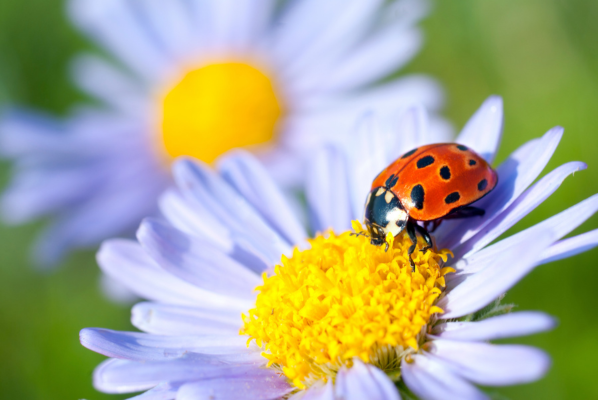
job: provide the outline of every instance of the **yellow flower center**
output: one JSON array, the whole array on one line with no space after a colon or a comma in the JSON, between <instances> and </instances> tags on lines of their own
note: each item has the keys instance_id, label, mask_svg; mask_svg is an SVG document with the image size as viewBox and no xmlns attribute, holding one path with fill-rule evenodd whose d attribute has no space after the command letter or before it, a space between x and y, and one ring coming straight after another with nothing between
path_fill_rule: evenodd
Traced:
<instances>
[{"instance_id":1,"label":"yellow flower center","mask_svg":"<svg viewBox=\"0 0 600 400\"><path fill-rule=\"evenodd\" d=\"M386 253L385 246L378 247L370 244L370 239L347 232L337 236L331 232L326 236L319 236L309 241L312 248L302 251L296 248L291 258L282 257L282 265L276 267L274 275L269 277L263 274L264 285L260 286L255 307L242 317L244 325L239 334L247 335L264 349L263 355L269 360L269 365L282 371L300 390L321 379L334 378L337 371L344 365L350 366L354 357L377 366L391 375L399 371L400 360L405 356L416 351L433 314L443 311L434 305L445 285L444 275L454 270L444 266L449 250L416 252L412 256L417 268L413 272L406 254L411 242L405 233L394 238L391 232L386 239L390 246ZM359 222L353 222L355 232L364 232ZM424 247L424 242L420 240L417 249Z\"/></svg>"},{"instance_id":2,"label":"yellow flower center","mask_svg":"<svg viewBox=\"0 0 600 400\"><path fill-rule=\"evenodd\" d=\"M274 136L277 123L282 113L282 108L270 78L258 69L248 64L233 62L208 64L186 74L183 79L170 90L164 98L163 107L162 136L167 153L172 157L185 155L194 157L208 163L212 162L220 155L232 148L261 144L271 141Z\"/></svg>"}]
</instances>

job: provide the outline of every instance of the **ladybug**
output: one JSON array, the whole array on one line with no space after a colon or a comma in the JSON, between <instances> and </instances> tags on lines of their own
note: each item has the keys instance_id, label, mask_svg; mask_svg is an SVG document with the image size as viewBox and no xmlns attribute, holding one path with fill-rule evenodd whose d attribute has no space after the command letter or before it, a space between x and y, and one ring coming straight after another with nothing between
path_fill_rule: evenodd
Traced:
<instances>
[{"instance_id":1,"label":"ladybug","mask_svg":"<svg viewBox=\"0 0 600 400\"><path fill-rule=\"evenodd\" d=\"M497 183L497 175L493 168L478 154L464 145L453 143L437 143L416 148L402 155L385 169L375 178L366 201L364 220L371 238L371 244L380 246L385 243L387 252L389 246L385 240L386 234L390 232L397 237L405 228L413 244L408 251L408 257L414 272L415 265L411 257L417 243L416 231L424 238L426 245L423 252L432 247L432 240L426 227L431 223L435 229L442 219L452 219L483 216L486 211L469 205L493 191ZM423 227L416 221L425 222Z\"/></svg>"}]
</instances>

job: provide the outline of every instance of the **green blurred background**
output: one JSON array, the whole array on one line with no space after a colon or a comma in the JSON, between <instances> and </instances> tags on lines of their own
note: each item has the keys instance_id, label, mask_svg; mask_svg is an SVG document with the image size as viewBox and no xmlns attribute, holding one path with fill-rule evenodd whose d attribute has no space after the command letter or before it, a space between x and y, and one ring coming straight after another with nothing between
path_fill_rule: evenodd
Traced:
<instances>
[{"instance_id":1,"label":"green blurred background","mask_svg":"<svg viewBox=\"0 0 600 400\"><path fill-rule=\"evenodd\" d=\"M590 168L569 178L553 196L508 233L513 233L548 217L596 193L598 188L597 63L597 2L577 0L472 0L434 2L433 14L424 22L426 42L423 50L407 70L428 73L440 79L447 89L448 104L444 114L460 128L489 94L500 94L505 100L505 132L497 160L501 160L526 140L540 136L556 124L566 128L563 140L545 172L571 160L585 161ZM8 399L118 399L126 396L110 396L96 392L90 384L93 367L104 358L85 349L78 343L78 332L82 327L97 326L128 330L129 308L108 303L100 293L93 252L77 252L56 272L45 276L36 273L28 262L27 249L40 224L14 228L0 226L0 397ZM597 276L598 252L594 250L570 259L541 266L522 281L507 295L507 301L517 303L520 310L539 309L559 317L560 325L552 332L515 340L543 348L553 356L554 364L548 375L537 383L493 390L499 398L526 399L597 399ZM85 99L70 84L67 73L69 59L79 51L93 48L66 20L63 0L5 0L0 3L0 103L15 102L64 114L73 103ZM581 233L597 227L596 215L574 233ZM0 185L6 185L9 165L3 163L0 167Z\"/></svg>"}]
</instances>

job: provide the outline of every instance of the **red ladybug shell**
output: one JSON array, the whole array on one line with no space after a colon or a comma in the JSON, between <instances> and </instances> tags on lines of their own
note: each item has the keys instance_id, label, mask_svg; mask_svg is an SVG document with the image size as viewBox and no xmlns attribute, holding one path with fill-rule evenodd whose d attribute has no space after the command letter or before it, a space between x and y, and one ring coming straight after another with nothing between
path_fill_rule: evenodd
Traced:
<instances>
[{"instance_id":1,"label":"red ladybug shell","mask_svg":"<svg viewBox=\"0 0 600 400\"><path fill-rule=\"evenodd\" d=\"M391 176L393 184L391 191L396 195L412 219L423 221L428 221L437 219L447 215L458 207L469 205L489 193L497 185L497 174L487 162L476 153L465 146L454 143L439 143L419 147L408 152L401 156L377 176L373 182L371 190L378 187L386 186L386 182Z\"/></svg>"}]
</instances>

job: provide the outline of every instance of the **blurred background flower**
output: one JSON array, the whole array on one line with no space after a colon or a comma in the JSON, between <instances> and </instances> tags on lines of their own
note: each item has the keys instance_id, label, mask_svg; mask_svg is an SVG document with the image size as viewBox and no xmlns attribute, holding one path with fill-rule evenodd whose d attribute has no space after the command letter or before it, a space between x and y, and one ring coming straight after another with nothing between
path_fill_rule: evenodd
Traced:
<instances>
[{"instance_id":1,"label":"blurred background flower","mask_svg":"<svg viewBox=\"0 0 600 400\"><path fill-rule=\"evenodd\" d=\"M107 238L132 232L140 219L155 212L157 195L170 183L169 166L174 158L185 155L210 163L230 148L245 147L254 151L283 186L294 187L301 183L303 158L318 143L340 141L358 112L373 106L389 110L400 109L416 101L435 111L442 103L441 87L429 77L415 74L373 85L399 69L420 49L422 36L417 24L428 11L426 0L397 0L389 4L381 0L326 1L311 0L279 3L269 0L170 1L100 0L71 0L67 2L69 20L107 54L80 53L70 67L75 85L95 102L73 108L66 119L58 119L45 113L10 107L0 119L0 154L14 161L14 174L0 202L2 217L8 223L21 224L49 214L53 222L42 232L33 252L35 262L44 267L56 265L67 251L76 247L92 247Z\"/></svg>"},{"instance_id":2,"label":"blurred background flower","mask_svg":"<svg viewBox=\"0 0 600 400\"><path fill-rule=\"evenodd\" d=\"M465 0L460 2L434 2L433 15L425 21L426 44L423 52L409 66L410 71L429 73L439 78L448 89L447 117L460 127L489 93L501 94L505 101L505 132L497 159L502 160L518 145L557 125L565 126L565 138L544 172L550 171L572 159L588 163L588 170L568 179L555 194L509 231L508 236L549 217L557 210L569 208L573 198L584 199L597 192L597 1L531 0L519 2ZM38 223L18 228L2 227L0 278L3 284L0 293L0 338L2 342L0 383L5 397L22 399L119 398L96 393L89 384L93 368L104 358L82 348L77 339L79 330L87 325L130 330L127 308L107 304L97 289L98 270L91 252L74 254L62 270L49 277L36 276L29 266L27 248L39 227ZM518 340L543 348L553 357L553 365L546 377L537 383L498 390L499 395L511 398L595 398L597 394L597 251L590 251L570 259L552 263L534 271L510 292L505 301L518 303L521 309L540 309L559 318L559 327L552 332ZM66 73L70 59L81 51L94 48L66 20L62 0L13 0L0 3L0 100L4 103L17 102L64 115L73 102L85 99L70 83ZM572 233L579 234L595 228L597 224L592 219ZM2 164L2 186L8 182L8 165Z\"/></svg>"}]
</instances>

